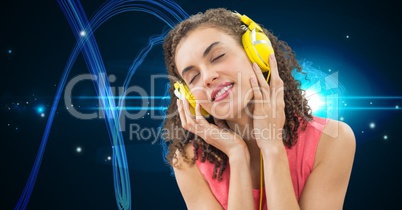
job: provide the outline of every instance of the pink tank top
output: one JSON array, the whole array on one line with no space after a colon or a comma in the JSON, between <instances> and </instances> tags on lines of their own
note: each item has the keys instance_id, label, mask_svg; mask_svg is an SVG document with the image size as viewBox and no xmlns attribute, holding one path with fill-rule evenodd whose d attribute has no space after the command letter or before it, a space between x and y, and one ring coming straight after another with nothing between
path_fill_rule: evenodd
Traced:
<instances>
[{"instance_id":1,"label":"pink tank top","mask_svg":"<svg viewBox=\"0 0 402 210\"><path fill-rule=\"evenodd\" d=\"M307 124L305 131L303 131L299 127L298 134L298 139L295 145L290 148L290 149L285 146L289 163L291 176L294 189L297 200L299 200L306 182L313 168L317 146L323 130L329 119L314 117L314 119ZM230 174L230 168L228 164L222 175L222 180L212 179L212 176L214 165L207 161L201 162L199 158L196 163L203 177L208 183L212 192L218 201L225 210L227 209L228 201L229 184ZM259 206L260 189L253 189L253 193L255 205L255 209L258 210ZM266 199L263 197L263 209L267 209Z\"/></svg>"}]
</instances>

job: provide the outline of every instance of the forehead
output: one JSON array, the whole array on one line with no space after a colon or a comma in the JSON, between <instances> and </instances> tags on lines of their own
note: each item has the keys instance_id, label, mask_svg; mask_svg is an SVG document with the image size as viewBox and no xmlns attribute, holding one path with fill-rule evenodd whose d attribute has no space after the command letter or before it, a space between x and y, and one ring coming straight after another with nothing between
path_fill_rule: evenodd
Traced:
<instances>
[{"instance_id":1,"label":"forehead","mask_svg":"<svg viewBox=\"0 0 402 210\"><path fill-rule=\"evenodd\" d=\"M237 44L233 37L229 35L221 30L214 28L205 28L201 27L192 31L185 37L180 41L176 49L175 62L179 72L180 73L185 64L189 64L197 59L202 59L205 49L211 44L215 42L220 42L222 46L229 47L233 47Z\"/></svg>"}]
</instances>

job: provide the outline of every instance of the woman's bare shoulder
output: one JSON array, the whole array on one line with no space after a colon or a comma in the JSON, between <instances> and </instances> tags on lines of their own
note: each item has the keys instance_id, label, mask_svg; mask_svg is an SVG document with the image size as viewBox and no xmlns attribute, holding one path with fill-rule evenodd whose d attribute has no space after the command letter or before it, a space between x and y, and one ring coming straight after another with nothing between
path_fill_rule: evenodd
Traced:
<instances>
[{"instance_id":1,"label":"woman's bare shoulder","mask_svg":"<svg viewBox=\"0 0 402 210\"><path fill-rule=\"evenodd\" d=\"M184 199L188 209L222 209L219 203L214 196L211 191L208 184L203 177L198 168L196 164L192 164L191 161L194 156L194 152L192 144L187 144L184 148L185 153L188 160L191 160L186 162L186 159L179 150L176 150L175 160L173 160L174 171L177 183Z\"/></svg>"},{"instance_id":2,"label":"woman's bare shoulder","mask_svg":"<svg viewBox=\"0 0 402 210\"><path fill-rule=\"evenodd\" d=\"M327 124L322 133L316 153L314 167L307 181L299 203L302 209L329 209L342 209L343 204L353 164L356 145L355 141L355 137L350 126L343 122L332 120L330 120Z\"/></svg>"},{"instance_id":3,"label":"woman's bare shoulder","mask_svg":"<svg viewBox=\"0 0 402 210\"><path fill-rule=\"evenodd\" d=\"M326 160L335 158L339 159L343 159L344 158L353 160L354 155L356 146L354 133L352 129L349 125L344 122L335 120L329 120L322 133L318 146L316 156L316 165L323 161L328 161Z\"/></svg>"}]
</instances>

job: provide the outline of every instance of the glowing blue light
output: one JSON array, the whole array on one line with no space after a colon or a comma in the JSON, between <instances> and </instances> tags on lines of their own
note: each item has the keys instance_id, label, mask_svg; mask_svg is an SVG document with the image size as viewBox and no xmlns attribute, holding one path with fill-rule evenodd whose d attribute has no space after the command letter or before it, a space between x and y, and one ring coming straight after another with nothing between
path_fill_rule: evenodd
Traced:
<instances>
[{"instance_id":1,"label":"glowing blue light","mask_svg":"<svg viewBox=\"0 0 402 210\"><path fill-rule=\"evenodd\" d=\"M8 49L8 53L11 54L12 52L11 48L9 51Z\"/></svg>"},{"instance_id":2,"label":"glowing blue light","mask_svg":"<svg viewBox=\"0 0 402 210\"><path fill-rule=\"evenodd\" d=\"M83 30L81 31L80 32L80 36L82 37L86 36L86 32Z\"/></svg>"},{"instance_id":3,"label":"glowing blue light","mask_svg":"<svg viewBox=\"0 0 402 210\"><path fill-rule=\"evenodd\" d=\"M305 90L305 96L312 111L315 116L316 116L334 119L338 119L341 115L346 106L343 100L344 106L339 106L340 101L344 96L345 89L338 79L338 72L333 72L329 75L328 72L319 70L312 66L312 62L306 61L301 61L302 73L296 72L298 71L293 71L292 74L296 80L300 81L301 85L301 89Z\"/></svg>"},{"instance_id":4,"label":"glowing blue light","mask_svg":"<svg viewBox=\"0 0 402 210\"><path fill-rule=\"evenodd\" d=\"M374 129L376 125L375 124L374 122L371 122L369 125L370 128L373 129Z\"/></svg>"},{"instance_id":5,"label":"glowing blue light","mask_svg":"<svg viewBox=\"0 0 402 210\"><path fill-rule=\"evenodd\" d=\"M132 111L149 110L167 110L168 107L164 106L157 106L151 107L153 106L143 107L128 106L124 107L120 107L122 108L114 107L100 107L102 108L96 107L90 107L85 109L94 110L121 110Z\"/></svg>"},{"instance_id":6,"label":"glowing blue light","mask_svg":"<svg viewBox=\"0 0 402 210\"><path fill-rule=\"evenodd\" d=\"M82 148L81 147L77 147L76 150L77 153L81 153L82 152Z\"/></svg>"},{"instance_id":7,"label":"glowing blue light","mask_svg":"<svg viewBox=\"0 0 402 210\"><path fill-rule=\"evenodd\" d=\"M38 106L36 109L37 113L39 114L43 114L45 110L44 106Z\"/></svg>"},{"instance_id":8,"label":"glowing blue light","mask_svg":"<svg viewBox=\"0 0 402 210\"><path fill-rule=\"evenodd\" d=\"M385 134L383 137L384 140L387 140L388 138L387 134L386 136Z\"/></svg>"},{"instance_id":9,"label":"glowing blue light","mask_svg":"<svg viewBox=\"0 0 402 210\"><path fill-rule=\"evenodd\" d=\"M308 104L312 110L313 113L319 113L317 112L321 111L322 107L325 103L323 102L322 97L318 93L313 90L307 89L305 95L306 93L306 99L308 100Z\"/></svg>"}]
</instances>

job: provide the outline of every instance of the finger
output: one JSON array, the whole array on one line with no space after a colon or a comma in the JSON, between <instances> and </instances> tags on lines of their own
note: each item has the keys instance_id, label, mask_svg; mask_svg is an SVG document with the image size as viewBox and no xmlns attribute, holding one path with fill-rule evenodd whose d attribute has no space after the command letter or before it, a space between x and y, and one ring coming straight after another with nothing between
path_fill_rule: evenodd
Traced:
<instances>
[{"instance_id":1,"label":"finger","mask_svg":"<svg viewBox=\"0 0 402 210\"><path fill-rule=\"evenodd\" d=\"M182 126L186 124L187 122L185 116L185 112L183 108L182 102L183 101L179 99L175 99L178 101L176 101L178 108L179 115L181 122Z\"/></svg>"},{"instance_id":2,"label":"finger","mask_svg":"<svg viewBox=\"0 0 402 210\"><path fill-rule=\"evenodd\" d=\"M254 109L262 109L263 102L263 98L262 94L258 85L258 83L257 79L255 75L252 75L250 79L250 82L252 87L254 98Z\"/></svg>"},{"instance_id":3,"label":"finger","mask_svg":"<svg viewBox=\"0 0 402 210\"><path fill-rule=\"evenodd\" d=\"M183 106L185 113L186 118L189 119L189 118L192 119L193 117L193 115L190 110L190 105L187 99L188 98L184 98L182 101Z\"/></svg>"},{"instance_id":4,"label":"finger","mask_svg":"<svg viewBox=\"0 0 402 210\"><path fill-rule=\"evenodd\" d=\"M275 93L275 97L273 98L277 101L275 103L280 105L284 105L284 88L283 84L279 84L278 86L274 86L273 88Z\"/></svg>"},{"instance_id":5,"label":"finger","mask_svg":"<svg viewBox=\"0 0 402 210\"><path fill-rule=\"evenodd\" d=\"M270 62L271 75L271 79L270 86L278 88L283 87L283 82L279 75L277 63L276 59L274 54L271 54L269 58Z\"/></svg>"},{"instance_id":6,"label":"finger","mask_svg":"<svg viewBox=\"0 0 402 210\"><path fill-rule=\"evenodd\" d=\"M190 105L188 101L185 102L185 104L187 111L186 118L188 125L193 132L194 133L197 135L202 137L203 139L205 136L205 134L204 129L208 127L209 124L202 115L200 105L197 100L196 100L195 115L195 117L190 111Z\"/></svg>"},{"instance_id":7,"label":"finger","mask_svg":"<svg viewBox=\"0 0 402 210\"><path fill-rule=\"evenodd\" d=\"M280 88L274 87L275 91L275 93L273 94L271 102L272 102L271 106L272 110L272 117L275 118L279 117L283 117L285 108L284 94L284 90L283 87L278 87Z\"/></svg>"},{"instance_id":8,"label":"finger","mask_svg":"<svg viewBox=\"0 0 402 210\"><path fill-rule=\"evenodd\" d=\"M225 129L229 129L229 127L226 121L224 120L218 119L214 117L214 119L213 117L215 124L219 127L217 128Z\"/></svg>"},{"instance_id":9,"label":"finger","mask_svg":"<svg viewBox=\"0 0 402 210\"><path fill-rule=\"evenodd\" d=\"M282 109L284 106L285 105L284 100L284 87L283 80L280 78L278 68L276 59L274 54L271 54L269 58L270 59L271 79L270 85L271 89L272 97L271 101Z\"/></svg>"},{"instance_id":10,"label":"finger","mask_svg":"<svg viewBox=\"0 0 402 210\"><path fill-rule=\"evenodd\" d=\"M211 144L209 136L213 138L215 137L213 136L211 136L211 129L215 129L215 127L210 124L204 117L201 112L201 106L198 101L197 99L196 101L196 105L195 109L196 117L196 125L195 123L196 129L196 134L202 138L208 143Z\"/></svg>"},{"instance_id":11,"label":"finger","mask_svg":"<svg viewBox=\"0 0 402 210\"><path fill-rule=\"evenodd\" d=\"M259 66L255 63L253 63L253 68L255 75L257 79L258 84L260 88L260 90L262 94L262 99L264 100L268 100L269 98L269 90L270 92L269 86L264 77Z\"/></svg>"},{"instance_id":12,"label":"finger","mask_svg":"<svg viewBox=\"0 0 402 210\"><path fill-rule=\"evenodd\" d=\"M184 98L182 102L182 103L184 107L184 113L185 111L184 117L186 122L185 127L183 125L183 129L184 128L194 133L195 134L197 134L197 128L196 123L194 119L194 115L191 113L190 109L190 105L187 99L188 98Z\"/></svg>"},{"instance_id":13,"label":"finger","mask_svg":"<svg viewBox=\"0 0 402 210\"><path fill-rule=\"evenodd\" d=\"M253 63L253 69L255 74L257 78L257 80L260 86L263 87L269 87L268 83L266 81L266 79L265 79L263 74L260 68L257 64L258 63Z\"/></svg>"},{"instance_id":14,"label":"finger","mask_svg":"<svg viewBox=\"0 0 402 210\"><path fill-rule=\"evenodd\" d=\"M199 103L197 99L196 101L196 109L195 107L196 119L197 121L201 121L203 119L205 120L201 112L200 104Z\"/></svg>"}]
</instances>

